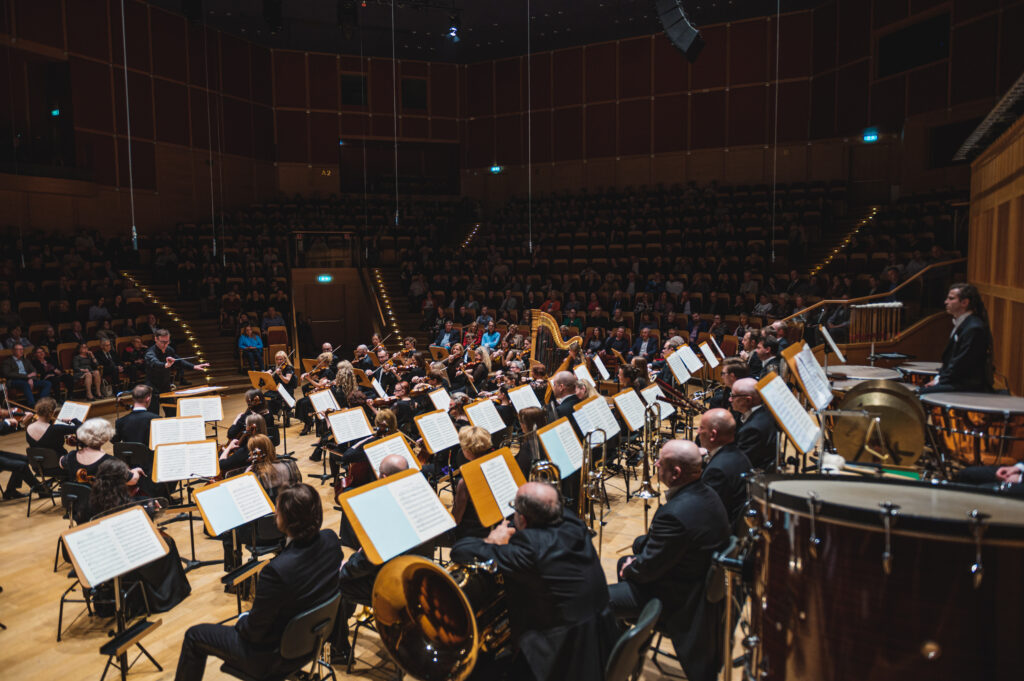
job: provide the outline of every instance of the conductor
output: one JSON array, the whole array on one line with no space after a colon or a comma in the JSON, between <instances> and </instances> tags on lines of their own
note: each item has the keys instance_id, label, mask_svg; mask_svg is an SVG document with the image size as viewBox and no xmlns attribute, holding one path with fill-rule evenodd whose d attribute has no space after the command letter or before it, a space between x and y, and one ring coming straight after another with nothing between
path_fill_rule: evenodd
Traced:
<instances>
[{"instance_id":1,"label":"conductor","mask_svg":"<svg viewBox=\"0 0 1024 681\"><path fill-rule=\"evenodd\" d=\"M146 374L146 383L153 388L153 396L148 409L159 416L160 393L171 391L172 368L176 363L180 363L187 369L204 370L209 367L209 363L193 364L184 359L179 358L174 348L170 346L170 332L165 329L155 329L154 334L155 344L148 348L144 356L144 362Z\"/></svg>"}]
</instances>

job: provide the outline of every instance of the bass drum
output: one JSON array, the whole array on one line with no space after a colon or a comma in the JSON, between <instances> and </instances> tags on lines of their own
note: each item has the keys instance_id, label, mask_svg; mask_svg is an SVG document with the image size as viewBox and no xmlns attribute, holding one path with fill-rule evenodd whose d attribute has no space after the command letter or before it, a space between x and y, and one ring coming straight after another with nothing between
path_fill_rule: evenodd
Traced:
<instances>
[{"instance_id":1,"label":"bass drum","mask_svg":"<svg viewBox=\"0 0 1024 681\"><path fill-rule=\"evenodd\" d=\"M753 480L751 524L760 529L752 558L754 573L751 621L758 642L752 654L756 678L771 681L949 681L1022 679L1022 670L1016 645L1024 626L1024 501L957 485L797 476Z\"/></svg>"}]
</instances>

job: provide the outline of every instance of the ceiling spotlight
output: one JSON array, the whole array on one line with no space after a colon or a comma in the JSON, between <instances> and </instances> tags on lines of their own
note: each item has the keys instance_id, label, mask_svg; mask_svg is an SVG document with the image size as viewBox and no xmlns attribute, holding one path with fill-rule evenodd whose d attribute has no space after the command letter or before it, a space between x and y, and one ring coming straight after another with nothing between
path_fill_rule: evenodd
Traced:
<instances>
[{"instance_id":1,"label":"ceiling spotlight","mask_svg":"<svg viewBox=\"0 0 1024 681\"><path fill-rule=\"evenodd\" d=\"M461 22L458 15L450 15L449 20L449 25L447 35L448 39L454 42L459 42L460 38L459 35L461 28Z\"/></svg>"}]
</instances>

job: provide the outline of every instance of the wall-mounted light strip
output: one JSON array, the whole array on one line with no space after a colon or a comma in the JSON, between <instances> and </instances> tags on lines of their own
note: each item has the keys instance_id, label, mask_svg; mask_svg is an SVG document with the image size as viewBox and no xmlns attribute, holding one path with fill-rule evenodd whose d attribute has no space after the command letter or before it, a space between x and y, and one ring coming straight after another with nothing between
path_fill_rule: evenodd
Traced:
<instances>
[{"instance_id":1,"label":"wall-mounted light strip","mask_svg":"<svg viewBox=\"0 0 1024 681\"><path fill-rule=\"evenodd\" d=\"M852 230L847 233L838 246L837 246L819 263L810 269L810 273L812 276L820 273L832 262L835 257L849 245L853 237L865 226L874 220L879 208L875 206L871 208L869 215L858 221Z\"/></svg>"},{"instance_id":2,"label":"wall-mounted light strip","mask_svg":"<svg viewBox=\"0 0 1024 681\"><path fill-rule=\"evenodd\" d=\"M397 335L400 339L404 340L398 324L397 318L392 307L389 294L383 280L382 272L380 268L373 268L376 293L380 302L385 318L386 331Z\"/></svg>"}]
</instances>

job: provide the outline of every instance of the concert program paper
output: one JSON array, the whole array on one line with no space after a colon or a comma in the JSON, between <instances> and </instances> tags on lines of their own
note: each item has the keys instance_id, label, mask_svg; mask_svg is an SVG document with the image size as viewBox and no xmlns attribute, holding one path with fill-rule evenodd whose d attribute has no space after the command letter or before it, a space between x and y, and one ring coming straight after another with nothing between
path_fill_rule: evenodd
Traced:
<instances>
[{"instance_id":1,"label":"concert program paper","mask_svg":"<svg viewBox=\"0 0 1024 681\"><path fill-rule=\"evenodd\" d=\"M579 380L583 381L596 388L596 384L585 363L581 363L574 368L573 372Z\"/></svg>"},{"instance_id":2,"label":"concert program paper","mask_svg":"<svg viewBox=\"0 0 1024 681\"><path fill-rule=\"evenodd\" d=\"M798 376L808 398L817 411L825 410L834 398L827 375L815 357L809 346L805 342L794 358Z\"/></svg>"},{"instance_id":3,"label":"concert program paper","mask_svg":"<svg viewBox=\"0 0 1024 681\"><path fill-rule=\"evenodd\" d=\"M458 433L451 419L446 411L439 410L415 417L414 420L421 435L430 452L434 453L459 444Z\"/></svg>"},{"instance_id":4,"label":"concert program paper","mask_svg":"<svg viewBox=\"0 0 1024 681\"><path fill-rule=\"evenodd\" d=\"M566 416L552 423L537 430L538 436L542 446L550 461L558 466L562 480L566 478L581 468L582 463L582 446Z\"/></svg>"},{"instance_id":5,"label":"concert program paper","mask_svg":"<svg viewBox=\"0 0 1024 681\"><path fill-rule=\"evenodd\" d=\"M699 345L700 350L711 369L716 368L720 363L706 340Z\"/></svg>"},{"instance_id":6,"label":"concert program paper","mask_svg":"<svg viewBox=\"0 0 1024 681\"><path fill-rule=\"evenodd\" d=\"M340 497L341 505L354 516L353 525L364 534L370 546L363 546L372 563L380 564L441 534L454 527L456 523L421 473L409 470L356 489Z\"/></svg>"},{"instance_id":7,"label":"concert program paper","mask_svg":"<svg viewBox=\"0 0 1024 681\"><path fill-rule=\"evenodd\" d=\"M314 410L321 419L323 414L332 411L336 411L340 409L336 399L330 388L309 393L310 402Z\"/></svg>"},{"instance_id":8,"label":"concert program paper","mask_svg":"<svg viewBox=\"0 0 1024 681\"><path fill-rule=\"evenodd\" d=\"M508 395L510 400L518 413L529 407L542 408L535 392L529 383L509 390Z\"/></svg>"},{"instance_id":9,"label":"concert program paper","mask_svg":"<svg viewBox=\"0 0 1024 681\"><path fill-rule=\"evenodd\" d=\"M184 417L195 416L201 416L205 422L223 420L222 398L218 395L205 397L180 398L177 402L177 410L178 416Z\"/></svg>"},{"instance_id":10,"label":"concert program paper","mask_svg":"<svg viewBox=\"0 0 1024 681\"><path fill-rule=\"evenodd\" d=\"M678 351L680 353L682 361L688 371L691 375L697 373L703 366L701 361L689 345L681 345Z\"/></svg>"},{"instance_id":11,"label":"concert program paper","mask_svg":"<svg viewBox=\"0 0 1024 681\"><path fill-rule=\"evenodd\" d=\"M660 386L656 384L653 384L640 391L642 396L647 404L657 404L660 410L661 419L666 419L672 416L675 412L674 406L667 402L657 398L665 396Z\"/></svg>"},{"instance_id":12,"label":"concert program paper","mask_svg":"<svg viewBox=\"0 0 1024 681\"><path fill-rule=\"evenodd\" d=\"M634 432L644 427L645 418L645 406L637 392L632 389L628 389L622 391L614 396L613 399L630 432Z\"/></svg>"},{"instance_id":13,"label":"concert program paper","mask_svg":"<svg viewBox=\"0 0 1024 681\"><path fill-rule=\"evenodd\" d=\"M153 477L154 481L159 483L198 478L215 478L219 472L217 444L214 440L206 440L201 442L159 445L154 454Z\"/></svg>"},{"instance_id":14,"label":"concert program paper","mask_svg":"<svg viewBox=\"0 0 1024 681\"><path fill-rule=\"evenodd\" d=\"M413 455L402 433L396 433L364 445L364 450L375 475L380 477L380 463L389 455L396 454L403 457L407 462L410 469L419 470L420 464Z\"/></svg>"},{"instance_id":15,"label":"concert program paper","mask_svg":"<svg viewBox=\"0 0 1024 681\"><path fill-rule=\"evenodd\" d=\"M509 468L508 463L504 456L499 455L480 463L480 469L486 481L503 517L507 517L514 512L509 503L514 500L518 490L518 486Z\"/></svg>"},{"instance_id":16,"label":"concert program paper","mask_svg":"<svg viewBox=\"0 0 1024 681\"><path fill-rule=\"evenodd\" d=\"M492 435L507 428L496 409L494 402L486 398L470 404L465 407L466 414L472 425L482 427L488 431Z\"/></svg>"},{"instance_id":17,"label":"concert program paper","mask_svg":"<svg viewBox=\"0 0 1024 681\"><path fill-rule=\"evenodd\" d=\"M800 404L781 377L771 372L758 382L757 388L765 404L773 414L776 420L799 450L806 454L813 450L820 434L820 428Z\"/></svg>"},{"instance_id":18,"label":"concert program paper","mask_svg":"<svg viewBox=\"0 0 1024 681\"><path fill-rule=\"evenodd\" d=\"M204 487L194 492L194 498L206 522L210 534L216 536L274 512L274 508L254 473L248 472Z\"/></svg>"},{"instance_id":19,"label":"concert program paper","mask_svg":"<svg viewBox=\"0 0 1024 681\"><path fill-rule=\"evenodd\" d=\"M327 419L337 444L342 444L354 441L374 435L363 408L355 407L330 413Z\"/></svg>"},{"instance_id":20,"label":"concert program paper","mask_svg":"<svg viewBox=\"0 0 1024 681\"><path fill-rule=\"evenodd\" d=\"M206 440L206 429L205 422L202 416L159 418L150 421L150 449L154 450L158 445L197 442Z\"/></svg>"},{"instance_id":21,"label":"concert program paper","mask_svg":"<svg viewBox=\"0 0 1024 681\"><path fill-rule=\"evenodd\" d=\"M445 388L440 388L430 392L428 394L431 401L434 405L436 409L446 411L449 407L451 403L451 397Z\"/></svg>"},{"instance_id":22,"label":"concert program paper","mask_svg":"<svg viewBox=\"0 0 1024 681\"><path fill-rule=\"evenodd\" d=\"M94 587L153 561L167 554L168 549L161 539L144 508L136 506L69 530L62 535L62 539L69 552L73 556L79 578L86 587Z\"/></svg>"},{"instance_id":23,"label":"concert program paper","mask_svg":"<svg viewBox=\"0 0 1024 681\"><path fill-rule=\"evenodd\" d=\"M57 416L57 421L66 422L76 419L84 422L87 418L91 405L72 401L65 401Z\"/></svg>"},{"instance_id":24,"label":"concert program paper","mask_svg":"<svg viewBox=\"0 0 1024 681\"><path fill-rule=\"evenodd\" d=\"M682 385L686 384L691 378L691 374L683 361L681 352L677 350L671 353L666 356L666 362L676 381Z\"/></svg>"}]
</instances>

